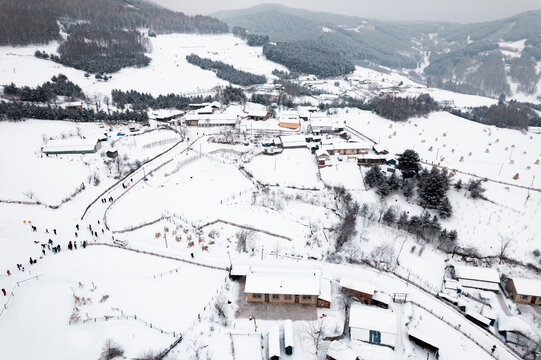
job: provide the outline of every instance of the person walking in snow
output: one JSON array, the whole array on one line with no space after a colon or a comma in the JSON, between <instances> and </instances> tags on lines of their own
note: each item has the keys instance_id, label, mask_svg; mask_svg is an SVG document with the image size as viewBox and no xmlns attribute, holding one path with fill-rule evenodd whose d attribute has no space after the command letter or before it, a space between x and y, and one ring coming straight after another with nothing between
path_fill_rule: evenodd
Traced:
<instances>
[{"instance_id":1,"label":"person walking in snow","mask_svg":"<svg viewBox=\"0 0 541 360\"><path fill-rule=\"evenodd\" d=\"M79 231L79 226L77 223L76 226L77 231Z\"/></svg>"},{"instance_id":2,"label":"person walking in snow","mask_svg":"<svg viewBox=\"0 0 541 360\"><path fill-rule=\"evenodd\" d=\"M31 256L29 259L30 265L34 264L33 263L33 260Z\"/></svg>"},{"instance_id":3,"label":"person walking in snow","mask_svg":"<svg viewBox=\"0 0 541 360\"><path fill-rule=\"evenodd\" d=\"M76 251L77 249L77 245L76 241L74 241L73 246Z\"/></svg>"},{"instance_id":4,"label":"person walking in snow","mask_svg":"<svg viewBox=\"0 0 541 360\"><path fill-rule=\"evenodd\" d=\"M11 276L11 273L9 269L7 271L7 275L10 276Z\"/></svg>"},{"instance_id":5,"label":"person walking in snow","mask_svg":"<svg viewBox=\"0 0 541 360\"><path fill-rule=\"evenodd\" d=\"M54 236L55 235L57 235L57 233L56 229L53 229Z\"/></svg>"},{"instance_id":6,"label":"person walking in snow","mask_svg":"<svg viewBox=\"0 0 541 360\"><path fill-rule=\"evenodd\" d=\"M75 233L75 237L77 238L78 237L78 233L76 231Z\"/></svg>"},{"instance_id":7,"label":"person walking in snow","mask_svg":"<svg viewBox=\"0 0 541 360\"><path fill-rule=\"evenodd\" d=\"M3 288L2 287L2 292L5 297L7 294L5 289Z\"/></svg>"},{"instance_id":8,"label":"person walking in snow","mask_svg":"<svg viewBox=\"0 0 541 360\"><path fill-rule=\"evenodd\" d=\"M44 255L46 255L46 253L44 249L42 249L43 256Z\"/></svg>"},{"instance_id":9,"label":"person walking in snow","mask_svg":"<svg viewBox=\"0 0 541 360\"><path fill-rule=\"evenodd\" d=\"M86 247L86 241L83 241L83 249L87 248Z\"/></svg>"}]
</instances>

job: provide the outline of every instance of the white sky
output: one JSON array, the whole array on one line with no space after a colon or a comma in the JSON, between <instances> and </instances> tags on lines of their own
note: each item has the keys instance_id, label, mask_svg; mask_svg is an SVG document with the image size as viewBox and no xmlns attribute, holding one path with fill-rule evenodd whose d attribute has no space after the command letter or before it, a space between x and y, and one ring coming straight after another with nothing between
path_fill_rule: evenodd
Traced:
<instances>
[{"instance_id":1,"label":"white sky","mask_svg":"<svg viewBox=\"0 0 541 360\"><path fill-rule=\"evenodd\" d=\"M215 11L244 8L270 2L279 3L292 7L372 18L391 20L425 20L458 22L462 23L492 20L504 18L526 11L534 9L541 9L541 0L292 0L288 1L282 0L200 0L196 1L174 0L152 0L161 5L177 11L182 11L188 14L209 14Z\"/></svg>"}]
</instances>

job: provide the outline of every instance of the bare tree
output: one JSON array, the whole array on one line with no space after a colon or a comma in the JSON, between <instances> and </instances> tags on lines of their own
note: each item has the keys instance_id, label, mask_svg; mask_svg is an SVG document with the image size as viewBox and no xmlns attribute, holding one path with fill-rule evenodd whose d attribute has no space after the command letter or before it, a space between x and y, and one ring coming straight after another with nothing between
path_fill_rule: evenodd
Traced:
<instances>
[{"instance_id":1,"label":"bare tree","mask_svg":"<svg viewBox=\"0 0 541 360\"><path fill-rule=\"evenodd\" d=\"M252 239L253 239L254 235L254 232L250 230L243 229L236 233L237 243L237 250L240 252L246 252L247 242Z\"/></svg>"},{"instance_id":2,"label":"bare tree","mask_svg":"<svg viewBox=\"0 0 541 360\"><path fill-rule=\"evenodd\" d=\"M501 264L503 260L503 259L507 257L507 253L509 249L509 247L512 243L513 242L513 238L499 234L500 242L499 252L498 256L500 261L498 262Z\"/></svg>"},{"instance_id":3,"label":"bare tree","mask_svg":"<svg viewBox=\"0 0 541 360\"><path fill-rule=\"evenodd\" d=\"M323 338L323 331L325 327L325 322L324 318L321 318L316 321L311 321L306 324L304 330L305 334L311 339L315 349L315 354L318 354L320 349L320 343Z\"/></svg>"},{"instance_id":4,"label":"bare tree","mask_svg":"<svg viewBox=\"0 0 541 360\"><path fill-rule=\"evenodd\" d=\"M108 339L105 343L100 357L99 360L111 360L118 357L123 356L124 352L124 351L121 346L115 343L112 339Z\"/></svg>"}]
</instances>

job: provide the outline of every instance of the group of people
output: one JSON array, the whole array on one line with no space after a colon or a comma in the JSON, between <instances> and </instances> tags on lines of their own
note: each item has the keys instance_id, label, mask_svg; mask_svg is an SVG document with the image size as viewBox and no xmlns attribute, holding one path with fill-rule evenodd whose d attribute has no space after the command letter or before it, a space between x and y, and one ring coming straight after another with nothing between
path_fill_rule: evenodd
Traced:
<instances>
[{"instance_id":1,"label":"group of people","mask_svg":"<svg viewBox=\"0 0 541 360\"><path fill-rule=\"evenodd\" d=\"M111 202L113 201L113 197L109 197L108 199L104 198L101 199L102 204L103 203L107 203L108 201Z\"/></svg>"}]
</instances>

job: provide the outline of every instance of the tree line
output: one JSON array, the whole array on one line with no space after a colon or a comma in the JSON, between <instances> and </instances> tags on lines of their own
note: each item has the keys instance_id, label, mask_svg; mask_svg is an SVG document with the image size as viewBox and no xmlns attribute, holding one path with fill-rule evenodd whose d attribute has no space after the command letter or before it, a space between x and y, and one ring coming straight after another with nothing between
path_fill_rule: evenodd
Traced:
<instances>
[{"instance_id":1,"label":"tree line","mask_svg":"<svg viewBox=\"0 0 541 360\"><path fill-rule=\"evenodd\" d=\"M234 26L231 30L232 34L242 39L247 41L247 46L262 46L269 42L269 35L263 35L248 33L245 27Z\"/></svg>"},{"instance_id":2,"label":"tree line","mask_svg":"<svg viewBox=\"0 0 541 360\"><path fill-rule=\"evenodd\" d=\"M66 120L80 122L86 122L107 121L111 122L122 121L129 121L131 120L140 122L149 120L146 112L138 111L126 111L122 112L114 111L113 112L95 111L89 108L77 109L68 109L58 106L41 106L30 103L16 102L8 102L2 101L0 104L0 119L5 120L17 120L29 118L44 120Z\"/></svg>"},{"instance_id":3,"label":"tree line","mask_svg":"<svg viewBox=\"0 0 541 360\"><path fill-rule=\"evenodd\" d=\"M64 96L73 99L84 99L85 96L80 87L71 81L63 74L59 74L58 76L53 76L50 81L48 81L34 88L28 86L18 87L13 83L4 86L4 95L14 100L30 102L48 102L56 100L57 96Z\"/></svg>"},{"instance_id":4,"label":"tree line","mask_svg":"<svg viewBox=\"0 0 541 360\"><path fill-rule=\"evenodd\" d=\"M319 77L324 78L340 76L353 72L355 69L354 65L347 56L342 56L334 50L329 47L324 46L315 41L307 40L308 41L286 42L280 42L275 44L267 43L263 46L263 53L267 59L276 62L285 66L291 71L300 73L313 74Z\"/></svg>"},{"instance_id":5,"label":"tree line","mask_svg":"<svg viewBox=\"0 0 541 360\"><path fill-rule=\"evenodd\" d=\"M217 77L230 82L230 83L242 86L247 86L266 83L267 79L264 75L258 75L240 70L237 69L232 66L219 61L215 61L207 58L202 58L194 54L186 55L186 60L190 63L199 67L205 70L210 70L215 72Z\"/></svg>"},{"instance_id":6,"label":"tree line","mask_svg":"<svg viewBox=\"0 0 541 360\"><path fill-rule=\"evenodd\" d=\"M85 22L103 30L118 29L136 30L142 28L147 28L158 34L178 32L183 33L225 33L229 30L226 24L212 17L198 15L194 16L188 16L181 12L175 12L142 0L45 0L35 1L1 0L0 5L0 46L10 45L15 46L42 43L61 39L59 23L67 28L70 24Z\"/></svg>"}]
</instances>

